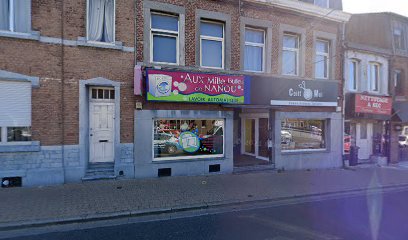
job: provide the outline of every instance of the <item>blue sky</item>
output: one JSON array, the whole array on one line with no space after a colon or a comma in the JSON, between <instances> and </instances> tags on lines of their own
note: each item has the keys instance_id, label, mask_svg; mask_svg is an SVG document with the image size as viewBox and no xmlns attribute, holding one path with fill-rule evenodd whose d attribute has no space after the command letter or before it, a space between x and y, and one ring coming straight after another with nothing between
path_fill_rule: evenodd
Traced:
<instances>
[{"instance_id":1,"label":"blue sky","mask_svg":"<svg viewBox=\"0 0 408 240\"><path fill-rule=\"evenodd\" d=\"M408 17L408 0L352 0L343 0L343 5L344 11L351 13L356 13L377 12L394 12Z\"/></svg>"}]
</instances>

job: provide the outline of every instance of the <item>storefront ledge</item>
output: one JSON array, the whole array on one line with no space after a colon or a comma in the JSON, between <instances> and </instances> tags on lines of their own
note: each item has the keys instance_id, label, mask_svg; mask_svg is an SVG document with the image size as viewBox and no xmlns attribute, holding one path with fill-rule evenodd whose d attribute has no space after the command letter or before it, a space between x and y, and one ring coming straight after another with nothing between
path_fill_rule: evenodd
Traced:
<instances>
[{"instance_id":1,"label":"storefront ledge","mask_svg":"<svg viewBox=\"0 0 408 240\"><path fill-rule=\"evenodd\" d=\"M308 154L325 153L330 153L331 151L326 149L324 150L317 150L313 151L309 150L290 151L281 151L281 155L299 155Z\"/></svg>"},{"instance_id":2,"label":"storefront ledge","mask_svg":"<svg viewBox=\"0 0 408 240\"><path fill-rule=\"evenodd\" d=\"M152 163L155 164L161 164L178 163L185 163L189 162L193 163L200 162L206 162L223 161L227 159L225 157L221 157L219 158L207 158L189 159L183 159L165 160L153 160Z\"/></svg>"},{"instance_id":3,"label":"storefront ledge","mask_svg":"<svg viewBox=\"0 0 408 240\"><path fill-rule=\"evenodd\" d=\"M33 141L31 142L26 142L14 143L0 144L0 153L4 153L21 152L39 152L41 149L40 142L38 141Z\"/></svg>"}]
</instances>

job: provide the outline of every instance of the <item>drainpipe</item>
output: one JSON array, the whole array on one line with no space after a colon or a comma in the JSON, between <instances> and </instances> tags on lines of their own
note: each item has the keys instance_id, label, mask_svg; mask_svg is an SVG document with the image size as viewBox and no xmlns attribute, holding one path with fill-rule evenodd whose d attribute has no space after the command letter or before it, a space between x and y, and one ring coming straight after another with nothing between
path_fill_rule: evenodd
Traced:
<instances>
[{"instance_id":1,"label":"drainpipe","mask_svg":"<svg viewBox=\"0 0 408 240\"><path fill-rule=\"evenodd\" d=\"M341 151L342 157L343 167L345 167L346 166L344 156L344 139L345 135L344 131L345 127L345 108L346 104L345 97L346 88L345 75L344 69L346 68L344 67L345 61L345 53L346 49L345 40L346 22L342 22L341 31L341 54L340 52L341 60L340 66L342 78L342 128L341 126L342 135L341 133L342 138L341 145L342 153Z\"/></svg>"},{"instance_id":2,"label":"drainpipe","mask_svg":"<svg viewBox=\"0 0 408 240\"><path fill-rule=\"evenodd\" d=\"M134 65L133 63L134 67L137 63L137 1L139 0L134 0Z\"/></svg>"},{"instance_id":3,"label":"drainpipe","mask_svg":"<svg viewBox=\"0 0 408 240\"><path fill-rule=\"evenodd\" d=\"M65 120L65 111L64 100L65 80L64 55L64 5L64 1L61 1L61 147L62 163L64 183L66 182L65 161L65 124L64 126Z\"/></svg>"}]
</instances>

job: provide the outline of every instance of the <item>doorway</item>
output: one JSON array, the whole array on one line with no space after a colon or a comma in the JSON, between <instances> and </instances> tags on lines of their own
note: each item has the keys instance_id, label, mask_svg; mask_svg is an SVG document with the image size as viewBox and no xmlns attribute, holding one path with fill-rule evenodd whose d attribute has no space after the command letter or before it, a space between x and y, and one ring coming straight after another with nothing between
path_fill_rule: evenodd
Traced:
<instances>
[{"instance_id":1,"label":"doorway","mask_svg":"<svg viewBox=\"0 0 408 240\"><path fill-rule=\"evenodd\" d=\"M269 132L269 119L266 117L241 117L241 140L242 138L241 146L241 154L243 155L252 156L259 160L269 161L269 150L268 146Z\"/></svg>"},{"instance_id":2,"label":"doorway","mask_svg":"<svg viewBox=\"0 0 408 240\"><path fill-rule=\"evenodd\" d=\"M365 160L369 159L373 152L373 123L357 123L356 128L356 144L359 148L359 152L358 153L359 159Z\"/></svg>"},{"instance_id":3,"label":"doorway","mask_svg":"<svg viewBox=\"0 0 408 240\"><path fill-rule=\"evenodd\" d=\"M108 163L113 163L115 158L114 148L115 144L114 139L115 127L115 90L111 88L94 87L90 88L89 111L89 164Z\"/></svg>"}]
</instances>

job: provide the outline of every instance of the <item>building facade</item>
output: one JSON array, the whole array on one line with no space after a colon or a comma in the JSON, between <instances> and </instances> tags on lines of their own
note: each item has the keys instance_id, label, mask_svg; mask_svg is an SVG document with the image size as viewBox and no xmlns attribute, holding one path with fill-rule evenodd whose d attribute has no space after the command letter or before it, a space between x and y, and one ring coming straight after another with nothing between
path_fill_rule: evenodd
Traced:
<instances>
[{"instance_id":1,"label":"building facade","mask_svg":"<svg viewBox=\"0 0 408 240\"><path fill-rule=\"evenodd\" d=\"M9 1L1 1L4 11L0 19L0 58L6 60L0 62L0 119L1 133L0 156L0 178L12 181L21 180L24 186L62 183L101 178L134 178L221 173L231 173L235 167L260 164L270 168L294 169L340 167L342 139L338 129L342 127L342 64L341 47L343 27L350 16L341 11L341 1L274 1L266 2L254 0L233 1L137 0L115 1L88 0L66 1ZM19 13L26 17L15 18Z\"/></svg>"}]
</instances>

